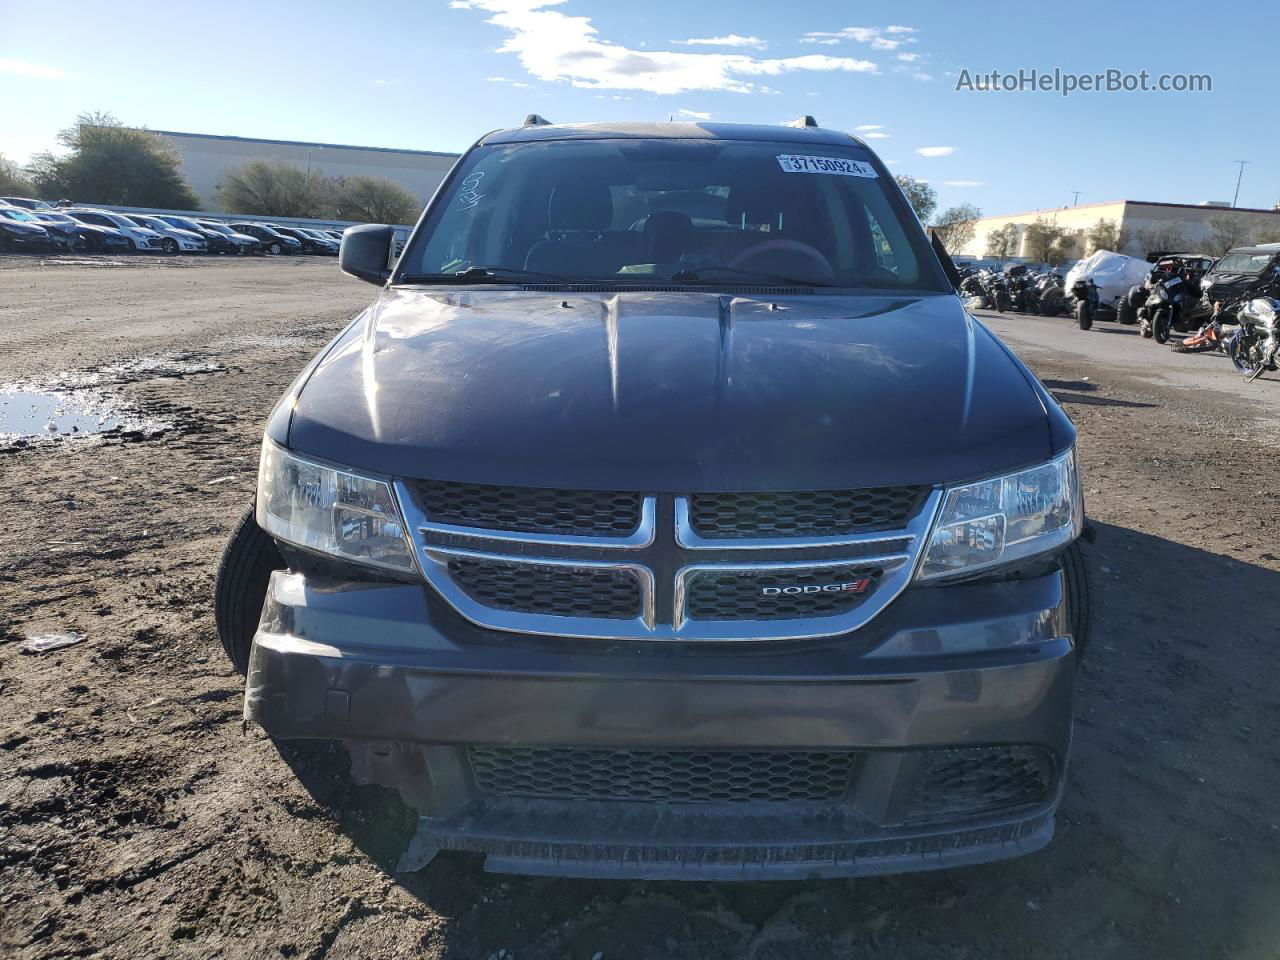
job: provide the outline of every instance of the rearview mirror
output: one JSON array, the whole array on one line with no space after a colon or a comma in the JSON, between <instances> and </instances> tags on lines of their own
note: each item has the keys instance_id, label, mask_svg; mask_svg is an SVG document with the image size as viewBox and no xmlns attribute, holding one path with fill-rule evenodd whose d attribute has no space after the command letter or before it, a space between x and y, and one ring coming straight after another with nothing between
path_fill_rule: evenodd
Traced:
<instances>
[{"instance_id":1,"label":"rearview mirror","mask_svg":"<svg viewBox=\"0 0 1280 960\"><path fill-rule=\"evenodd\" d=\"M338 259L341 271L360 280L378 285L385 283L391 273L391 256L395 230L392 226L377 224L366 224L348 228L343 234Z\"/></svg>"}]
</instances>

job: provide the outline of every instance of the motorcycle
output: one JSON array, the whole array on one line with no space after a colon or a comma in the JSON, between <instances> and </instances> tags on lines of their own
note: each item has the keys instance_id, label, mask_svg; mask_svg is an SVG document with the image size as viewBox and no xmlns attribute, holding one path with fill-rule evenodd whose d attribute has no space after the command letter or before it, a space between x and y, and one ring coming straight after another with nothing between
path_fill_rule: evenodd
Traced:
<instances>
[{"instance_id":1,"label":"motorcycle","mask_svg":"<svg viewBox=\"0 0 1280 960\"><path fill-rule=\"evenodd\" d=\"M1268 298L1256 298L1243 305L1238 313L1239 326L1227 346L1227 353L1238 370L1245 375L1246 382L1251 382L1259 377L1264 371L1277 369L1278 352L1280 348L1280 320L1278 316L1280 301Z\"/></svg>"},{"instance_id":2,"label":"motorcycle","mask_svg":"<svg viewBox=\"0 0 1280 960\"><path fill-rule=\"evenodd\" d=\"M1007 281L1012 308L1018 312L1034 314L1039 313L1039 292L1036 286L1034 275L1024 271L1017 273L1012 273L1008 275Z\"/></svg>"},{"instance_id":3,"label":"motorcycle","mask_svg":"<svg viewBox=\"0 0 1280 960\"><path fill-rule=\"evenodd\" d=\"M1042 315L1048 317L1056 317L1066 309L1068 304L1068 299L1063 288L1063 277L1056 273L1046 273L1037 278L1036 287L1036 293L1038 300L1038 312Z\"/></svg>"},{"instance_id":4,"label":"motorcycle","mask_svg":"<svg viewBox=\"0 0 1280 960\"><path fill-rule=\"evenodd\" d=\"M1153 270L1144 284L1147 295L1145 301L1136 311L1141 335L1146 338L1153 338L1162 345L1167 343L1175 327L1192 323L1208 311L1208 306L1201 303L1199 280L1200 273L1189 270L1179 257L1162 262Z\"/></svg>"},{"instance_id":5,"label":"motorcycle","mask_svg":"<svg viewBox=\"0 0 1280 960\"><path fill-rule=\"evenodd\" d=\"M1008 283L1002 274L992 273L985 278L984 285L984 295L990 307L1001 313L1011 309L1013 305L1010 295Z\"/></svg>"},{"instance_id":6,"label":"motorcycle","mask_svg":"<svg viewBox=\"0 0 1280 960\"><path fill-rule=\"evenodd\" d=\"M1080 330L1087 331L1091 328L1094 318L1100 308L1100 299L1097 285L1092 279L1086 277L1078 280L1073 283L1070 293L1070 297L1072 301L1071 311L1074 315Z\"/></svg>"}]
</instances>

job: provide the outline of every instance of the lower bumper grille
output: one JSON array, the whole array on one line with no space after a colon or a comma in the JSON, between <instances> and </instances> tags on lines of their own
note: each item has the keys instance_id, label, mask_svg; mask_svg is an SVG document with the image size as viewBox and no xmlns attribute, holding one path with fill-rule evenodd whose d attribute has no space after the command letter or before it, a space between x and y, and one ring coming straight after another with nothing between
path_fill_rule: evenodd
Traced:
<instances>
[{"instance_id":1,"label":"lower bumper grille","mask_svg":"<svg viewBox=\"0 0 1280 960\"><path fill-rule=\"evenodd\" d=\"M1044 748L1016 746L929 750L924 756L914 787L908 809L908 822L955 819L970 815L1041 803L1045 800L1053 778L1052 756Z\"/></svg>"},{"instance_id":2,"label":"lower bumper grille","mask_svg":"<svg viewBox=\"0 0 1280 960\"><path fill-rule=\"evenodd\" d=\"M880 566L814 567L798 572L771 570L764 572L739 571L729 572L701 571L691 577L687 588L686 613L690 619L726 621L787 620L840 615L862 605L875 590L885 571Z\"/></svg>"},{"instance_id":3,"label":"lower bumper grille","mask_svg":"<svg viewBox=\"0 0 1280 960\"><path fill-rule=\"evenodd\" d=\"M489 795L567 800L606 800L668 803L837 802L847 795L857 754L852 752L673 752L484 746L469 749L471 767L479 790Z\"/></svg>"},{"instance_id":4,"label":"lower bumper grille","mask_svg":"<svg viewBox=\"0 0 1280 960\"><path fill-rule=\"evenodd\" d=\"M535 614L626 620L640 616L642 611L641 587L635 576L627 570L505 562L500 560L456 558L448 562L449 573L461 589L476 602L495 609Z\"/></svg>"}]
</instances>

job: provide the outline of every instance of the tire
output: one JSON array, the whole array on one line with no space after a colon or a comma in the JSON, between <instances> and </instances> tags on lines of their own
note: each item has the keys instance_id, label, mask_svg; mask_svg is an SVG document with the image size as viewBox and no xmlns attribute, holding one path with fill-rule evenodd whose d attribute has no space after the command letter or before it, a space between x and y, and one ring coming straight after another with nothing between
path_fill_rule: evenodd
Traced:
<instances>
[{"instance_id":1,"label":"tire","mask_svg":"<svg viewBox=\"0 0 1280 960\"><path fill-rule=\"evenodd\" d=\"M239 673L246 675L253 636L256 631L271 574L275 570L285 568L286 564L273 539L257 525L254 510L251 506L238 523L222 555L215 582L214 611L218 634L228 658Z\"/></svg>"},{"instance_id":2,"label":"tire","mask_svg":"<svg viewBox=\"0 0 1280 960\"><path fill-rule=\"evenodd\" d=\"M1092 617L1092 599L1087 567L1079 539L1062 554L1061 563L1065 581L1070 623L1078 660L1084 656L1091 637Z\"/></svg>"},{"instance_id":3,"label":"tire","mask_svg":"<svg viewBox=\"0 0 1280 960\"><path fill-rule=\"evenodd\" d=\"M272 255L280 255L282 252L282 246L277 242L272 242L268 248L268 252Z\"/></svg>"},{"instance_id":4,"label":"tire","mask_svg":"<svg viewBox=\"0 0 1280 960\"><path fill-rule=\"evenodd\" d=\"M1163 345L1167 343L1170 338L1172 323L1171 311L1167 309L1161 309L1156 312L1151 321L1151 334L1157 343Z\"/></svg>"},{"instance_id":5,"label":"tire","mask_svg":"<svg viewBox=\"0 0 1280 960\"><path fill-rule=\"evenodd\" d=\"M1127 301L1123 296L1116 303L1116 322L1125 325L1133 325L1136 321L1134 308Z\"/></svg>"},{"instance_id":6,"label":"tire","mask_svg":"<svg viewBox=\"0 0 1280 960\"><path fill-rule=\"evenodd\" d=\"M135 254L139 252L138 246L135 240L131 238L127 238L128 245L127 252Z\"/></svg>"},{"instance_id":7,"label":"tire","mask_svg":"<svg viewBox=\"0 0 1280 960\"><path fill-rule=\"evenodd\" d=\"M1092 309L1087 301L1082 300L1077 303L1075 311L1076 318L1079 329L1083 331L1090 331L1093 322Z\"/></svg>"},{"instance_id":8,"label":"tire","mask_svg":"<svg viewBox=\"0 0 1280 960\"><path fill-rule=\"evenodd\" d=\"M178 251L178 243L171 237L162 238L161 250L167 255L176 255Z\"/></svg>"}]
</instances>

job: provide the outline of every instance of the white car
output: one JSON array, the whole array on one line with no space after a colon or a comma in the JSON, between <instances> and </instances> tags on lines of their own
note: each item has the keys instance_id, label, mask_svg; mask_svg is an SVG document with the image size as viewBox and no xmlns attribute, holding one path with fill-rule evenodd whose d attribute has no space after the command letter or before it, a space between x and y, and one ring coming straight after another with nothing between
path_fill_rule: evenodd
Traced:
<instances>
[{"instance_id":1,"label":"white car","mask_svg":"<svg viewBox=\"0 0 1280 960\"><path fill-rule=\"evenodd\" d=\"M163 239L159 232L140 225L124 215L105 210L89 208L70 208L62 211L83 223L112 228L118 230L128 238L131 251L160 251L164 249Z\"/></svg>"},{"instance_id":2,"label":"white car","mask_svg":"<svg viewBox=\"0 0 1280 960\"><path fill-rule=\"evenodd\" d=\"M161 236L162 250L168 254L176 254L180 252L201 253L207 252L207 240L195 232L176 227L156 217L137 214L128 214L127 218L133 221L141 227L156 231Z\"/></svg>"}]
</instances>

